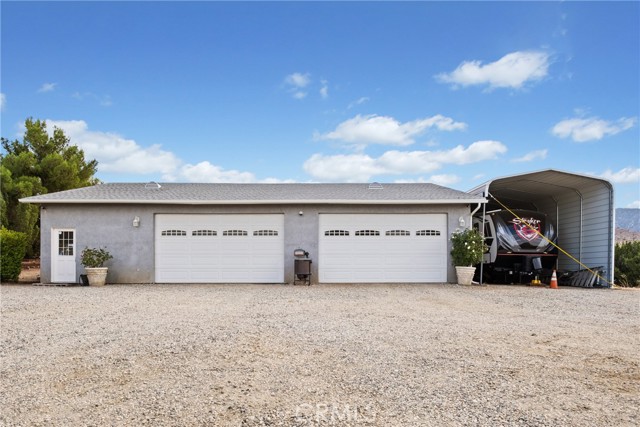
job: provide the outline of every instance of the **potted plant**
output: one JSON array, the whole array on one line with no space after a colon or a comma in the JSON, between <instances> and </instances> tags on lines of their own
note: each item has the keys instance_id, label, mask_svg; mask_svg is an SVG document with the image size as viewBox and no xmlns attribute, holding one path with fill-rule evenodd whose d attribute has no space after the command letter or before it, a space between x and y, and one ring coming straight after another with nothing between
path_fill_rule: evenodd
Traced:
<instances>
[{"instance_id":1,"label":"potted plant","mask_svg":"<svg viewBox=\"0 0 640 427\"><path fill-rule=\"evenodd\" d=\"M483 254L487 249L484 239L476 229L464 229L466 230L453 232L451 237L452 243L452 248L451 252L452 259L452 263L456 269L458 284L466 285L470 285L474 276L476 267L474 267L482 261Z\"/></svg>"},{"instance_id":2,"label":"potted plant","mask_svg":"<svg viewBox=\"0 0 640 427\"><path fill-rule=\"evenodd\" d=\"M90 248L86 247L81 253L81 262L85 269L90 286L104 286L108 270L108 267L103 267L103 264L114 257L104 248Z\"/></svg>"}]
</instances>

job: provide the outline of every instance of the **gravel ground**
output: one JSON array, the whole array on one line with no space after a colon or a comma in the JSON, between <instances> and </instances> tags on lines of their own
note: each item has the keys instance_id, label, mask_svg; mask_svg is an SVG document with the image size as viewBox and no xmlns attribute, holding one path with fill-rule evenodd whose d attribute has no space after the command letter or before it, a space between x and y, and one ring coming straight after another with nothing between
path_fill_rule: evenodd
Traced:
<instances>
[{"instance_id":1,"label":"gravel ground","mask_svg":"<svg viewBox=\"0 0 640 427\"><path fill-rule=\"evenodd\" d=\"M325 285L306 287L255 285L110 285L103 288L6 285L1 287L0 424L10 426L146 426L324 426L635 426L640 424L640 359L640 291L503 286L409 285Z\"/></svg>"}]
</instances>

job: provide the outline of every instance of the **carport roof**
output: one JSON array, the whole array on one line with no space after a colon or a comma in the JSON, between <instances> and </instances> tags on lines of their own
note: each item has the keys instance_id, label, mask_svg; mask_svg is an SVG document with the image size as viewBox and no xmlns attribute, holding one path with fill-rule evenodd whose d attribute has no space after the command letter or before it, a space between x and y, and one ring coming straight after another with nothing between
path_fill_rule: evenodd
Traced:
<instances>
[{"instance_id":1,"label":"carport roof","mask_svg":"<svg viewBox=\"0 0 640 427\"><path fill-rule=\"evenodd\" d=\"M354 204L460 204L483 203L487 200L483 197L429 183L389 184L312 184L306 183L258 184L154 183L112 183L29 197L19 200L25 203L48 204L281 204L285 203Z\"/></svg>"},{"instance_id":2,"label":"carport roof","mask_svg":"<svg viewBox=\"0 0 640 427\"><path fill-rule=\"evenodd\" d=\"M470 190L470 194L478 196L492 194L508 200L517 200L530 202L543 197L557 197L569 192L577 192L596 183L604 187L612 193L613 188L610 182L605 179L579 174L550 169L539 171L496 178Z\"/></svg>"}]
</instances>

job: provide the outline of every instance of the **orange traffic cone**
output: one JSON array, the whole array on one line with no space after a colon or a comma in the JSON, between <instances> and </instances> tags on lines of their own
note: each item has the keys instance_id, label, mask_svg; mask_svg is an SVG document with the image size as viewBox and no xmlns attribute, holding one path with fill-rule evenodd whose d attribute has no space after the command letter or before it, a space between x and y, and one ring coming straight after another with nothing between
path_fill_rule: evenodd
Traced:
<instances>
[{"instance_id":1,"label":"orange traffic cone","mask_svg":"<svg viewBox=\"0 0 640 427\"><path fill-rule=\"evenodd\" d=\"M553 272L550 283L550 288L553 289L558 289L558 285L556 272L554 269Z\"/></svg>"}]
</instances>

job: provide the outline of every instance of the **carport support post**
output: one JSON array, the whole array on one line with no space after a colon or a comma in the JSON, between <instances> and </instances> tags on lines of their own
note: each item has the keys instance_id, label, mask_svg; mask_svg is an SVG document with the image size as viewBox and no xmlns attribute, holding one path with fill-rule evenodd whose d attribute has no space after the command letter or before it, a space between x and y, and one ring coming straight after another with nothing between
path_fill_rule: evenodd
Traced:
<instances>
[{"instance_id":1,"label":"carport support post","mask_svg":"<svg viewBox=\"0 0 640 427\"><path fill-rule=\"evenodd\" d=\"M482 220L480 228L481 230L481 235L483 239L483 243L484 241L485 235L484 231L485 227L486 203L486 201L483 205ZM484 258L484 254L483 252L482 260L480 264L480 270L479 285L483 285L483 272ZM486 197L486 193L483 192L483 197L487 198Z\"/></svg>"}]
</instances>

